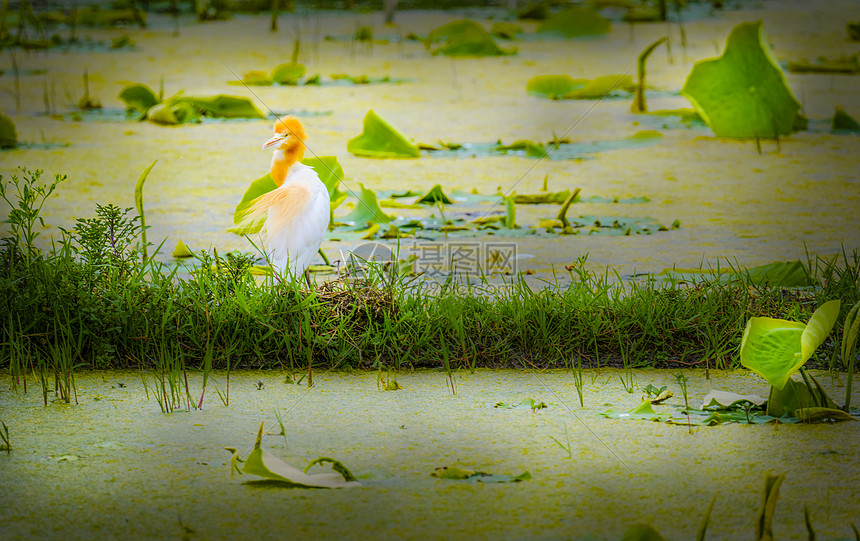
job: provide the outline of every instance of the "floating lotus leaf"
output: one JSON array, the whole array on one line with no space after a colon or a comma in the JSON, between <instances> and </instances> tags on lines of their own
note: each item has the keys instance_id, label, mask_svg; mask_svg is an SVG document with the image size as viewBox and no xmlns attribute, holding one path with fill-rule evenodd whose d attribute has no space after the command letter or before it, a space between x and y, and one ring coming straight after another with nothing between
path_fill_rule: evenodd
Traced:
<instances>
[{"instance_id":1,"label":"floating lotus leaf","mask_svg":"<svg viewBox=\"0 0 860 541\"><path fill-rule=\"evenodd\" d=\"M364 118L362 134L348 141L347 146L347 151L357 156L377 158L420 158L420 151L418 146L410 142L406 138L370 109Z\"/></svg>"},{"instance_id":2,"label":"floating lotus leaf","mask_svg":"<svg viewBox=\"0 0 860 541\"><path fill-rule=\"evenodd\" d=\"M636 90L636 86L631 75L611 75L601 76L591 80L585 79L575 79L567 75L545 75L537 76L529 80L525 90L534 95L544 96L554 100L565 99L599 99L620 92L630 93Z\"/></svg>"},{"instance_id":3,"label":"floating lotus leaf","mask_svg":"<svg viewBox=\"0 0 860 541\"><path fill-rule=\"evenodd\" d=\"M305 72L305 66L295 63L285 63L279 65L272 69L270 77L276 83L283 85L296 85Z\"/></svg>"},{"instance_id":4,"label":"floating lotus leaf","mask_svg":"<svg viewBox=\"0 0 860 541\"><path fill-rule=\"evenodd\" d=\"M544 96L554 100L558 100L563 98L568 94L578 89L584 88L588 84L588 79L575 79L568 75L540 75L530 79L527 83L526 88L527 92L536 95Z\"/></svg>"},{"instance_id":5,"label":"floating lotus leaf","mask_svg":"<svg viewBox=\"0 0 860 541\"><path fill-rule=\"evenodd\" d=\"M261 448L263 428L263 423L261 423L253 449L246 458L241 468L241 473L254 475L267 479L277 481L288 487L301 488L344 488L362 486L340 462L324 457L312 462L309 466L319 462L334 462L336 467L336 473L314 474L310 475L290 465ZM231 463L231 471L238 469L237 451L233 448L226 448L234 454Z\"/></svg>"},{"instance_id":6,"label":"floating lotus leaf","mask_svg":"<svg viewBox=\"0 0 860 541\"><path fill-rule=\"evenodd\" d=\"M661 535L655 528L647 524L635 524L628 527L625 531L620 541L666 541L666 538Z\"/></svg>"},{"instance_id":7,"label":"floating lotus leaf","mask_svg":"<svg viewBox=\"0 0 860 541\"><path fill-rule=\"evenodd\" d=\"M832 123L832 130L860 131L860 123L851 116L841 107L837 105L835 111Z\"/></svg>"},{"instance_id":8,"label":"floating lotus leaf","mask_svg":"<svg viewBox=\"0 0 860 541\"><path fill-rule=\"evenodd\" d=\"M750 319L745 328L740 349L741 364L765 378L775 389L780 390L786 385L791 375L802 367L830 332L839 313L840 301L835 299L824 304L815 311L806 325L785 320L762 317L754 317Z\"/></svg>"},{"instance_id":9,"label":"floating lotus leaf","mask_svg":"<svg viewBox=\"0 0 860 541\"><path fill-rule=\"evenodd\" d=\"M503 402L499 402L494 405L494 408L511 409L529 409L533 411L536 411L540 409L544 409L548 407L544 402L530 398L526 398L517 404L508 404Z\"/></svg>"},{"instance_id":10,"label":"floating lotus leaf","mask_svg":"<svg viewBox=\"0 0 860 541\"><path fill-rule=\"evenodd\" d=\"M438 184L433 186L430 190L415 201L416 204L427 204L434 205L438 203L451 204L454 202L442 191L442 186Z\"/></svg>"},{"instance_id":11,"label":"floating lotus leaf","mask_svg":"<svg viewBox=\"0 0 860 541\"><path fill-rule=\"evenodd\" d=\"M600 99L617 92L622 92L631 93L636 90L636 86L631 75L609 75L597 77L587 82L584 87L573 90L561 97L564 99Z\"/></svg>"},{"instance_id":12,"label":"floating lotus leaf","mask_svg":"<svg viewBox=\"0 0 860 541\"><path fill-rule=\"evenodd\" d=\"M483 26L474 21L464 19L448 23L430 32L425 42L428 49L433 43L444 42L441 46L433 50L432 54L442 54L448 56L493 56L515 54L516 50L506 50L499 47L490 33L485 30Z\"/></svg>"},{"instance_id":13,"label":"floating lotus leaf","mask_svg":"<svg viewBox=\"0 0 860 541\"><path fill-rule=\"evenodd\" d=\"M758 395L745 395L717 390L712 390L704 397L703 402L702 409L713 408L730 408L735 405L746 402L761 406L766 403L766 399Z\"/></svg>"},{"instance_id":14,"label":"floating lotus leaf","mask_svg":"<svg viewBox=\"0 0 860 541\"><path fill-rule=\"evenodd\" d=\"M387 224L394 218L388 215L380 208L375 191L366 188L360 183L360 191L358 195L358 201L352 212L342 218L345 221L352 222L360 229L368 227L369 224Z\"/></svg>"},{"instance_id":15,"label":"floating lotus leaf","mask_svg":"<svg viewBox=\"0 0 860 541\"><path fill-rule=\"evenodd\" d=\"M211 97L176 97L169 100L178 103L188 103L192 105L201 112L201 115L218 118L265 118L265 114L254 105L249 98L226 95L218 95Z\"/></svg>"},{"instance_id":16,"label":"floating lotus leaf","mask_svg":"<svg viewBox=\"0 0 860 541\"><path fill-rule=\"evenodd\" d=\"M534 142L529 140L519 140L507 145L498 144L494 150L499 151L516 151L525 150L528 157L543 157L546 152L546 148L543 144Z\"/></svg>"},{"instance_id":17,"label":"floating lotus leaf","mask_svg":"<svg viewBox=\"0 0 860 541\"><path fill-rule=\"evenodd\" d=\"M613 409L606 410L598 415L610 418L664 421L672 417L669 413L658 413L654 411L652 404L649 400L644 400L636 407L626 412L620 412Z\"/></svg>"},{"instance_id":18,"label":"floating lotus leaf","mask_svg":"<svg viewBox=\"0 0 860 541\"><path fill-rule=\"evenodd\" d=\"M688 76L681 93L689 99L716 136L740 138L749 137L773 137L792 133L800 106L788 86L784 75L774 59L763 36L762 21L738 24L730 33L722 57L697 62Z\"/></svg>"},{"instance_id":19,"label":"floating lotus leaf","mask_svg":"<svg viewBox=\"0 0 860 541\"><path fill-rule=\"evenodd\" d=\"M546 192L535 194L516 194L514 197L514 202L518 204L562 204L567 200L571 193L569 189L558 192Z\"/></svg>"},{"instance_id":20,"label":"floating lotus leaf","mask_svg":"<svg viewBox=\"0 0 860 541\"><path fill-rule=\"evenodd\" d=\"M126 105L126 109L132 111L137 111L145 115L149 109L159 103L159 99L152 89L143 84L136 83L125 86L118 95L119 99Z\"/></svg>"},{"instance_id":21,"label":"floating lotus leaf","mask_svg":"<svg viewBox=\"0 0 860 541\"><path fill-rule=\"evenodd\" d=\"M526 471L516 476L508 474L494 474L466 469L456 466L444 466L436 468L430 475L441 479L454 480L464 480L472 482L489 483L518 482L531 479L530 472Z\"/></svg>"},{"instance_id":22,"label":"floating lotus leaf","mask_svg":"<svg viewBox=\"0 0 860 541\"><path fill-rule=\"evenodd\" d=\"M572 38L603 35L609 33L611 29L611 22L592 9L576 6L561 11L546 18L537 29L537 33L552 35L565 38Z\"/></svg>"},{"instance_id":23,"label":"floating lotus leaf","mask_svg":"<svg viewBox=\"0 0 860 541\"><path fill-rule=\"evenodd\" d=\"M150 108L145 115L147 119L157 124L168 125L175 125L196 122L200 121L200 116L197 110L192 104L185 102L168 101L157 104Z\"/></svg>"},{"instance_id":24,"label":"floating lotus leaf","mask_svg":"<svg viewBox=\"0 0 860 541\"><path fill-rule=\"evenodd\" d=\"M18 137L16 127L12 119L8 116L0 112L0 148L14 148L18 142Z\"/></svg>"},{"instance_id":25,"label":"floating lotus leaf","mask_svg":"<svg viewBox=\"0 0 860 541\"><path fill-rule=\"evenodd\" d=\"M345 177L342 167L334 156L323 156L301 160L303 164L313 168L328 189L330 197L330 208L332 212L347 198L347 194L339 190L339 183ZM277 187L269 173L253 181L252 181L234 211L234 224L238 225L253 201L259 197ZM238 235L253 234L257 233L262 229L267 216L262 216L257 221L247 224L242 227L235 227L227 230ZM329 222L334 224L334 219Z\"/></svg>"},{"instance_id":26,"label":"floating lotus leaf","mask_svg":"<svg viewBox=\"0 0 860 541\"><path fill-rule=\"evenodd\" d=\"M245 85L252 86L271 86L274 82L274 81L270 74L261 70L253 70L245 73L242 78L241 82Z\"/></svg>"}]
</instances>

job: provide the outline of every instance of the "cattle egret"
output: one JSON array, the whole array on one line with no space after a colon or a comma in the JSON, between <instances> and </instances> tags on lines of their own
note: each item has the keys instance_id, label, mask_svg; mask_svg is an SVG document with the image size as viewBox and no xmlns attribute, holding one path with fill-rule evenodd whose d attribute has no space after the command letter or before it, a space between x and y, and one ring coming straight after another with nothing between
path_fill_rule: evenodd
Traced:
<instances>
[{"instance_id":1,"label":"cattle egret","mask_svg":"<svg viewBox=\"0 0 860 541\"><path fill-rule=\"evenodd\" d=\"M277 188L257 198L252 204L244 219L248 220L265 219L269 261L280 276L298 277L303 272L310 288L311 282L307 270L314 255L318 253L321 242L329 225L330 209L330 196L327 188L313 168L300 163L305 151L305 131L299 120L289 115L274 121L274 136L263 144L262 149L274 148L270 172Z\"/></svg>"}]
</instances>

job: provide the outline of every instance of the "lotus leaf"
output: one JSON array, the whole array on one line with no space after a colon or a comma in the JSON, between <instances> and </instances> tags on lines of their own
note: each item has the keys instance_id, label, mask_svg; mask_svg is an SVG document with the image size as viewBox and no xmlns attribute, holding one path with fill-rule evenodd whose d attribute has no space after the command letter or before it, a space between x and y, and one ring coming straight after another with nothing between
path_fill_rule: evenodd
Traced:
<instances>
[{"instance_id":1,"label":"lotus leaf","mask_svg":"<svg viewBox=\"0 0 860 541\"><path fill-rule=\"evenodd\" d=\"M250 474L272 480L278 481L289 487L304 488L348 488L362 485L350 474L351 480L339 470L335 473L314 474L310 475L295 468L261 448L263 429L263 423L261 423L253 449L246 458L240 471L246 474ZM235 448L226 448L234 454L231 463L231 469L238 469L238 457ZM330 461L342 466L339 462L324 457L311 462L311 466L318 461ZM350 472L344 467L345 472Z\"/></svg>"},{"instance_id":2,"label":"lotus leaf","mask_svg":"<svg viewBox=\"0 0 860 541\"><path fill-rule=\"evenodd\" d=\"M655 528L647 524L635 524L628 527L625 531L620 541L666 541L666 538L661 535Z\"/></svg>"},{"instance_id":3,"label":"lotus leaf","mask_svg":"<svg viewBox=\"0 0 860 541\"><path fill-rule=\"evenodd\" d=\"M416 204L427 204L434 205L438 203L447 204L451 204L455 202L443 193L441 185L438 184L433 186L430 190L415 201Z\"/></svg>"},{"instance_id":4,"label":"lotus leaf","mask_svg":"<svg viewBox=\"0 0 860 541\"><path fill-rule=\"evenodd\" d=\"M670 419L672 414L664 413L658 413L654 411L652 404L649 400L644 400L636 407L626 412L619 412L611 408L597 415L606 417L620 419L633 419L661 421Z\"/></svg>"},{"instance_id":5,"label":"lotus leaf","mask_svg":"<svg viewBox=\"0 0 860 541\"><path fill-rule=\"evenodd\" d=\"M172 257L179 259L193 257L193 254L183 241L179 240L177 244L172 253Z\"/></svg>"},{"instance_id":6,"label":"lotus leaf","mask_svg":"<svg viewBox=\"0 0 860 541\"><path fill-rule=\"evenodd\" d=\"M143 84L136 83L125 86L118 95L119 99L125 103L127 110L140 112L141 114L145 115L149 109L159 103L159 98L149 87Z\"/></svg>"},{"instance_id":7,"label":"lotus leaf","mask_svg":"<svg viewBox=\"0 0 860 541\"><path fill-rule=\"evenodd\" d=\"M242 78L241 82L245 85L252 86L271 86L274 82L274 81L270 74L261 70L253 70L245 73Z\"/></svg>"},{"instance_id":8,"label":"lotus leaf","mask_svg":"<svg viewBox=\"0 0 860 541\"><path fill-rule=\"evenodd\" d=\"M586 79L575 79L568 75L540 75L530 79L527 83L526 90L531 94L544 96L554 100L558 100L563 98L569 93L581 88L584 88L589 81Z\"/></svg>"},{"instance_id":9,"label":"lotus leaf","mask_svg":"<svg viewBox=\"0 0 860 541\"><path fill-rule=\"evenodd\" d=\"M525 150L528 157L543 157L547 152L546 148L543 144L534 142L529 140L519 140L507 145L498 144L494 150L499 151L518 151Z\"/></svg>"},{"instance_id":10,"label":"lotus leaf","mask_svg":"<svg viewBox=\"0 0 860 541\"><path fill-rule=\"evenodd\" d=\"M582 88L575 89L563 96L564 99L601 99L617 91L621 91L629 93L636 91L636 85L633 80L632 76L623 74L617 75L609 75L597 77L591 80Z\"/></svg>"},{"instance_id":11,"label":"lotus leaf","mask_svg":"<svg viewBox=\"0 0 860 541\"><path fill-rule=\"evenodd\" d=\"M8 116L0 112L0 148L14 148L18 142L18 137L16 127L12 119Z\"/></svg>"},{"instance_id":12,"label":"lotus leaf","mask_svg":"<svg viewBox=\"0 0 860 541\"><path fill-rule=\"evenodd\" d=\"M343 220L354 223L359 229L367 227L370 223L377 224L388 224L393 218L382 211L378 203L376 193L372 190L366 188L360 183L360 191L358 195L358 202L352 212L342 218Z\"/></svg>"},{"instance_id":13,"label":"lotus leaf","mask_svg":"<svg viewBox=\"0 0 860 541\"><path fill-rule=\"evenodd\" d=\"M253 104L249 98L226 95L218 95L211 97L177 97L170 100L180 103L187 103L191 104L196 108L205 116L220 118L265 118L265 115Z\"/></svg>"},{"instance_id":14,"label":"lotus leaf","mask_svg":"<svg viewBox=\"0 0 860 541\"><path fill-rule=\"evenodd\" d=\"M493 56L515 54L516 50L507 50L500 48L491 35L481 25L474 21L464 19L449 23L431 31L424 44L429 48L435 42L445 42L440 46L433 50L432 54L442 54L448 56Z\"/></svg>"},{"instance_id":15,"label":"lotus leaf","mask_svg":"<svg viewBox=\"0 0 860 541\"><path fill-rule=\"evenodd\" d=\"M828 421L858 421L859 419L839 409L819 407L809 407L807 408L801 408L795 411L795 416L800 420L805 422Z\"/></svg>"},{"instance_id":16,"label":"lotus leaf","mask_svg":"<svg viewBox=\"0 0 860 541\"><path fill-rule=\"evenodd\" d=\"M146 118L155 123L165 125L175 125L187 123L199 122L200 117L197 111L193 105L187 102L181 102L169 101L156 104L147 111Z\"/></svg>"},{"instance_id":17,"label":"lotus leaf","mask_svg":"<svg viewBox=\"0 0 860 541\"><path fill-rule=\"evenodd\" d=\"M514 202L518 204L562 204L567 200L571 193L568 189L558 192L549 192L534 194L516 194L514 197Z\"/></svg>"},{"instance_id":18,"label":"lotus leaf","mask_svg":"<svg viewBox=\"0 0 860 541\"><path fill-rule=\"evenodd\" d=\"M410 142L401 134L373 111L369 110L364 119L362 134L348 141L347 146L347 151L357 156L380 158L420 158L420 151L416 144Z\"/></svg>"},{"instance_id":19,"label":"lotus leaf","mask_svg":"<svg viewBox=\"0 0 860 541\"><path fill-rule=\"evenodd\" d=\"M758 395L744 395L718 390L712 390L704 397L702 409L717 408L730 408L737 404L741 404L745 402L760 406L766 404L766 399Z\"/></svg>"},{"instance_id":20,"label":"lotus leaf","mask_svg":"<svg viewBox=\"0 0 860 541\"><path fill-rule=\"evenodd\" d=\"M860 123L851 116L841 107L837 105L835 109L832 125L832 130L860 131Z\"/></svg>"},{"instance_id":21,"label":"lotus leaf","mask_svg":"<svg viewBox=\"0 0 860 541\"><path fill-rule=\"evenodd\" d=\"M323 156L305 159L301 163L313 168L328 189L330 197L332 211L346 199L347 194L339 190L339 182L344 178L344 172L335 156ZM269 173L253 181L252 181L234 211L234 224L238 225L253 201L257 198L277 187ZM264 224L267 217L263 216L256 221L241 228L236 227L227 230L238 235L253 234L258 233Z\"/></svg>"},{"instance_id":22,"label":"lotus leaf","mask_svg":"<svg viewBox=\"0 0 860 541\"><path fill-rule=\"evenodd\" d=\"M510 40L516 39L517 34L523 33L523 29L521 26L514 23L506 22L495 22L492 26L490 30L491 35Z\"/></svg>"},{"instance_id":23,"label":"lotus leaf","mask_svg":"<svg viewBox=\"0 0 860 541\"><path fill-rule=\"evenodd\" d=\"M464 480L472 482L489 483L518 482L531 479L530 472L526 471L516 476L508 474L492 474L484 472L470 470L456 466L443 466L436 468L430 475L441 479L456 480Z\"/></svg>"},{"instance_id":24,"label":"lotus leaf","mask_svg":"<svg viewBox=\"0 0 860 541\"><path fill-rule=\"evenodd\" d=\"M840 301L835 299L824 304L815 311L807 324L764 317L752 317L747 324L742 339L740 350L741 364L762 376L777 390L783 389L792 374L800 369L812 355L817 347L823 342L835 323L839 313Z\"/></svg>"},{"instance_id":25,"label":"lotus leaf","mask_svg":"<svg viewBox=\"0 0 860 541\"><path fill-rule=\"evenodd\" d=\"M774 59L764 38L761 21L738 24L730 33L722 57L699 61L694 66L681 91L691 102L716 136L737 138L752 137L773 137L792 134L800 106L788 86L784 75Z\"/></svg>"},{"instance_id":26,"label":"lotus leaf","mask_svg":"<svg viewBox=\"0 0 860 541\"><path fill-rule=\"evenodd\" d=\"M531 398L526 398L516 405L499 402L494 405L494 408L513 409L529 409L533 411L536 411L540 409L544 409L548 407L544 402L535 400Z\"/></svg>"},{"instance_id":27,"label":"lotus leaf","mask_svg":"<svg viewBox=\"0 0 860 541\"><path fill-rule=\"evenodd\" d=\"M295 63L285 63L279 65L272 69L270 77L274 82L283 85L296 85L305 72L305 66Z\"/></svg>"},{"instance_id":28,"label":"lotus leaf","mask_svg":"<svg viewBox=\"0 0 860 541\"><path fill-rule=\"evenodd\" d=\"M537 29L537 33L552 35L565 38L596 36L609 33L612 23L594 10L584 7L574 6L561 11L546 18Z\"/></svg>"}]
</instances>

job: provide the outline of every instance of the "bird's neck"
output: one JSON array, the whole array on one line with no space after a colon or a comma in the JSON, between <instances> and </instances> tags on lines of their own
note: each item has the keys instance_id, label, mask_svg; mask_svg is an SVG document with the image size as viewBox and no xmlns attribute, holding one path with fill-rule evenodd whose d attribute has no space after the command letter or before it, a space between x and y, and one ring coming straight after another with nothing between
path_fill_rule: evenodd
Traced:
<instances>
[{"instance_id":1,"label":"bird's neck","mask_svg":"<svg viewBox=\"0 0 860 541\"><path fill-rule=\"evenodd\" d=\"M301 141L296 141L278 148L273 154L271 166L271 176L276 185L280 186L285 182L289 169L303 158L304 152L304 145Z\"/></svg>"}]
</instances>

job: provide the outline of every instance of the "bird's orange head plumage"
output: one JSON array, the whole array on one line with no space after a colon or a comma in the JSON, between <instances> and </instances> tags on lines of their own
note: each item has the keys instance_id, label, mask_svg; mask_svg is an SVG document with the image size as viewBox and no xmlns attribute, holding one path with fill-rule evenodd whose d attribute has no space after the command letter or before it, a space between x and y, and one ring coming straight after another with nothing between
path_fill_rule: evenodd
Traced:
<instances>
[{"instance_id":1,"label":"bird's orange head plumage","mask_svg":"<svg viewBox=\"0 0 860 541\"><path fill-rule=\"evenodd\" d=\"M271 174L276 185L280 186L284 182L287 172L291 166L303 158L305 147L304 141L306 137L303 125L297 118L290 116L284 116L274 122L274 136L263 145L263 149L275 147L276 150L271 165Z\"/></svg>"}]
</instances>

